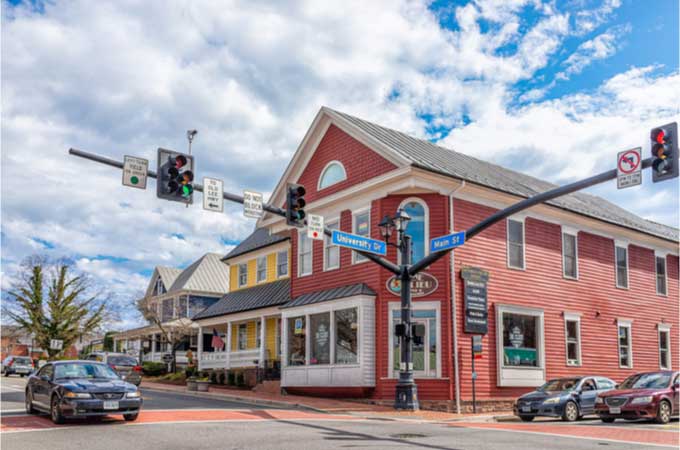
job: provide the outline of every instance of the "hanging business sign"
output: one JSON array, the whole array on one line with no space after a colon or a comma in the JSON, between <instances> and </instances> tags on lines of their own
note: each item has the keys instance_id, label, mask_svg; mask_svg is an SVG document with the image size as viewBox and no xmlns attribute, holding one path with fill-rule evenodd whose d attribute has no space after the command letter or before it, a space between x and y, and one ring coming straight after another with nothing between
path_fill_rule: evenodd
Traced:
<instances>
[{"instance_id":1,"label":"hanging business sign","mask_svg":"<svg viewBox=\"0 0 680 450\"><path fill-rule=\"evenodd\" d=\"M420 272L413 277L411 283L411 297L421 297L429 295L435 292L438 287L438 280L432 275L428 273ZM395 275L388 279L386 286L389 292L397 296L401 296L401 280Z\"/></svg>"},{"instance_id":2,"label":"hanging business sign","mask_svg":"<svg viewBox=\"0 0 680 450\"><path fill-rule=\"evenodd\" d=\"M461 271L461 275L464 285L464 306L465 310L464 333L470 333L484 335L488 333L488 316L487 293L487 285L489 277L489 273L481 269L472 267L464 267Z\"/></svg>"}]
</instances>

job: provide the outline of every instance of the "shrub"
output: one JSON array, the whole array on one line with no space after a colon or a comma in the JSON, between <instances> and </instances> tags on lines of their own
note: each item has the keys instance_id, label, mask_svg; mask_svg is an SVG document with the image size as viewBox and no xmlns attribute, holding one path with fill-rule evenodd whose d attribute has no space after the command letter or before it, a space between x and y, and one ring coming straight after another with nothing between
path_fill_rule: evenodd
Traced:
<instances>
[{"instance_id":1,"label":"shrub","mask_svg":"<svg viewBox=\"0 0 680 450\"><path fill-rule=\"evenodd\" d=\"M245 380L244 373L240 372L236 374L236 384L239 386L244 386L245 384Z\"/></svg>"},{"instance_id":2,"label":"shrub","mask_svg":"<svg viewBox=\"0 0 680 450\"><path fill-rule=\"evenodd\" d=\"M167 365L163 363L151 362L144 362L142 366L142 370L144 375L151 376L158 376L167 373Z\"/></svg>"},{"instance_id":3,"label":"shrub","mask_svg":"<svg viewBox=\"0 0 680 450\"><path fill-rule=\"evenodd\" d=\"M189 377L196 376L198 371L196 367L194 366L188 366L185 370L185 374L187 378Z\"/></svg>"},{"instance_id":4,"label":"shrub","mask_svg":"<svg viewBox=\"0 0 680 450\"><path fill-rule=\"evenodd\" d=\"M216 384L217 382L217 373L214 371L212 371L209 378L211 383Z\"/></svg>"},{"instance_id":5,"label":"shrub","mask_svg":"<svg viewBox=\"0 0 680 450\"><path fill-rule=\"evenodd\" d=\"M233 371L229 371L228 373L227 380L227 384L231 386L235 385L235 374Z\"/></svg>"},{"instance_id":6,"label":"shrub","mask_svg":"<svg viewBox=\"0 0 680 450\"><path fill-rule=\"evenodd\" d=\"M220 371L218 375L218 382L220 385L224 385L225 383L225 375L224 371Z\"/></svg>"}]
</instances>

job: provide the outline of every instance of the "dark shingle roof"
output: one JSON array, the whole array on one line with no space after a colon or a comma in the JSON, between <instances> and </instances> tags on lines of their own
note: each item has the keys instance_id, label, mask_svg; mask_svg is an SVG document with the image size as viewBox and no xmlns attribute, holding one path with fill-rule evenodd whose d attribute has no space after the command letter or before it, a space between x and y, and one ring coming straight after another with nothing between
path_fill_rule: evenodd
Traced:
<instances>
[{"instance_id":1,"label":"dark shingle roof","mask_svg":"<svg viewBox=\"0 0 680 450\"><path fill-rule=\"evenodd\" d=\"M414 166L464 180L523 197L529 197L556 187L554 184L436 145L428 141L415 138L401 132L387 128L329 108L325 108L329 113L337 115L406 159ZM602 198L581 192L577 192L552 200L548 204L580 214L632 229L664 239L677 242L680 238L678 229L646 220Z\"/></svg>"},{"instance_id":2,"label":"dark shingle roof","mask_svg":"<svg viewBox=\"0 0 680 450\"><path fill-rule=\"evenodd\" d=\"M194 316L191 320L203 319L216 316L280 305L290 300L290 279L285 279L232 292L225 295L217 302Z\"/></svg>"},{"instance_id":3,"label":"dark shingle roof","mask_svg":"<svg viewBox=\"0 0 680 450\"><path fill-rule=\"evenodd\" d=\"M363 283L356 283L358 284L347 285L301 295L281 307L282 308L288 308L323 302L358 295L367 295L374 296L377 294L369 287Z\"/></svg>"},{"instance_id":4,"label":"dark shingle roof","mask_svg":"<svg viewBox=\"0 0 680 450\"><path fill-rule=\"evenodd\" d=\"M248 252L284 241L291 238L283 234L271 234L267 228L256 228L251 234L223 258L223 260L235 257Z\"/></svg>"}]
</instances>

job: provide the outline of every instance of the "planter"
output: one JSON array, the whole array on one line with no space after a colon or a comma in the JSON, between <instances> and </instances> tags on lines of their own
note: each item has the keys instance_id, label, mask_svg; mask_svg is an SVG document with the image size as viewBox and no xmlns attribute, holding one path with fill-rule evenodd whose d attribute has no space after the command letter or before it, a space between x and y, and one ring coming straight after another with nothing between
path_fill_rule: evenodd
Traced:
<instances>
[{"instance_id":1,"label":"planter","mask_svg":"<svg viewBox=\"0 0 680 450\"><path fill-rule=\"evenodd\" d=\"M197 381L193 380L187 380L187 383L186 383L188 391L196 391L198 390Z\"/></svg>"},{"instance_id":2,"label":"planter","mask_svg":"<svg viewBox=\"0 0 680 450\"><path fill-rule=\"evenodd\" d=\"M197 391L202 392L208 392L208 390L210 383L209 381L196 381L197 389Z\"/></svg>"}]
</instances>

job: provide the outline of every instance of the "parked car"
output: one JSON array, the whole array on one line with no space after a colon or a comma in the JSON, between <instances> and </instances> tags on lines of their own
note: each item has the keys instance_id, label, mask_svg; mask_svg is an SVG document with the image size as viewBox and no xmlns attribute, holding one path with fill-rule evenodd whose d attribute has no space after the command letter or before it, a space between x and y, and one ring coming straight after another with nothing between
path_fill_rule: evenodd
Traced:
<instances>
[{"instance_id":1,"label":"parked car","mask_svg":"<svg viewBox=\"0 0 680 450\"><path fill-rule=\"evenodd\" d=\"M87 356L87 360L103 362L107 364L120 375L122 379L137 386L140 385L142 378L142 368L137 359L124 353L102 352L93 352Z\"/></svg>"},{"instance_id":2,"label":"parked car","mask_svg":"<svg viewBox=\"0 0 680 450\"><path fill-rule=\"evenodd\" d=\"M34 365L32 360L30 357L16 356L8 356L2 363L2 372L6 377L12 374L16 374L22 377L29 375L34 369Z\"/></svg>"},{"instance_id":3,"label":"parked car","mask_svg":"<svg viewBox=\"0 0 680 450\"><path fill-rule=\"evenodd\" d=\"M28 378L25 394L26 413L32 414L39 410L49 413L53 422L57 424L63 423L68 417L77 417L100 416L121 413L126 421L135 421L142 406L141 394L136 386L120 379L117 373L106 364L92 361L79 361L56 361L48 363Z\"/></svg>"},{"instance_id":4,"label":"parked car","mask_svg":"<svg viewBox=\"0 0 680 450\"><path fill-rule=\"evenodd\" d=\"M583 376L581 377L570 377L554 379L549 381L536 390L522 396L515 402L513 410L515 415L519 416L522 421L532 421L536 416L560 417L565 421L574 421L586 415L593 414L597 394L615 388L615 382L611 379L599 376Z\"/></svg>"},{"instance_id":5,"label":"parked car","mask_svg":"<svg viewBox=\"0 0 680 450\"><path fill-rule=\"evenodd\" d=\"M671 371L660 371L656 372L641 373L630 376L614 390L599 395L596 401L596 412L604 423L613 423L618 417L629 420L642 419L652 419L661 424L668 423L673 415L678 415L680 408L680 373Z\"/></svg>"}]
</instances>

